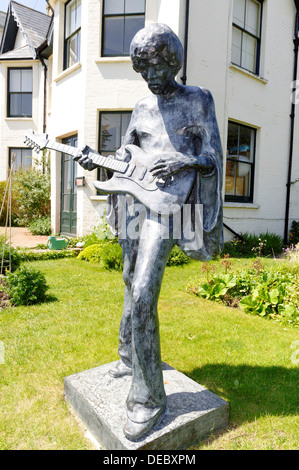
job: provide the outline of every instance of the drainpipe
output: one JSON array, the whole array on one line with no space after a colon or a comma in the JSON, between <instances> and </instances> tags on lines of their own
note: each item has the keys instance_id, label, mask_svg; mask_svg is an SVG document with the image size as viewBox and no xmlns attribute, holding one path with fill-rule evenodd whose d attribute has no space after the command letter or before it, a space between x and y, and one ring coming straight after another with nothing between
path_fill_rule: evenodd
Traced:
<instances>
[{"instance_id":1,"label":"drainpipe","mask_svg":"<svg viewBox=\"0 0 299 470\"><path fill-rule=\"evenodd\" d=\"M290 143L289 155L288 170L287 188L286 203L285 216L284 239L284 243L287 244L288 242L289 220L290 194L291 187L292 167L293 154L294 144L294 137L295 115L295 101L293 98L292 102L290 118L291 118ZM293 82L294 86L293 91L293 96L294 96L296 89L297 78L298 62L299 35L299 0L294 0L296 10L295 27L293 43L294 43L294 57L293 78Z\"/></svg>"},{"instance_id":2,"label":"drainpipe","mask_svg":"<svg viewBox=\"0 0 299 470\"><path fill-rule=\"evenodd\" d=\"M185 26L184 45L184 50L183 69L183 75L181 78L183 85L186 85L187 79L186 72L187 74L187 60L188 46L189 26L189 14L190 0L186 0L185 20Z\"/></svg>"},{"instance_id":3,"label":"drainpipe","mask_svg":"<svg viewBox=\"0 0 299 470\"><path fill-rule=\"evenodd\" d=\"M39 57L38 57L44 69L44 93L43 100L44 98L43 107L43 133L46 133L46 127L47 119L46 121L47 103L47 74L48 68L40 54Z\"/></svg>"}]
</instances>

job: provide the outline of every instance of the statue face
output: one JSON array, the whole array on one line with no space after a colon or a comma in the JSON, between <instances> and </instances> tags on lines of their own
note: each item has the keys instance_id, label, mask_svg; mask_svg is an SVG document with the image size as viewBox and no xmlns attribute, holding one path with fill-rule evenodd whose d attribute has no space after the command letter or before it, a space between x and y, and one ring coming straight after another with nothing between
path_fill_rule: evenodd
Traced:
<instances>
[{"instance_id":1,"label":"statue face","mask_svg":"<svg viewBox=\"0 0 299 470\"><path fill-rule=\"evenodd\" d=\"M138 67L141 74L144 80L146 81L151 92L156 95L162 95L166 94L172 88L175 83L174 77L175 75L172 67L168 64L165 61L162 57L157 56L155 57L148 57L141 60Z\"/></svg>"}]
</instances>

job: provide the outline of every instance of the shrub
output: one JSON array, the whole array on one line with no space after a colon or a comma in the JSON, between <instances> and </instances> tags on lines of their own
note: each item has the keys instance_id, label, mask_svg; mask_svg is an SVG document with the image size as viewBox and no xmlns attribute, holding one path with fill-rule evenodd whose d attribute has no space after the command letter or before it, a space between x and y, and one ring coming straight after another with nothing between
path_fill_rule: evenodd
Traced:
<instances>
[{"instance_id":1,"label":"shrub","mask_svg":"<svg viewBox=\"0 0 299 470\"><path fill-rule=\"evenodd\" d=\"M101 261L101 257L103 249L103 246L99 244L92 244L83 249L79 255L78 254L78 259L84 260L87 261L94 263L98 263Z\"/></svg>"},{"instance_id":2,"label":"shrub","mask_svg":"<svg viewBox=\"0 0 299 470\"><path fill-rule=\"evenodd\" d=\"M123 268L123 264L122 249L119 244L114 242L110 242L103 245L103 248L101 258L102 264L105 268L110 270L111 269L120 270Z\"/></svg>"},{"instance_id":3,"label":"shrub","mask_svg":"<svg viewBox=\"0 0 299 470\"><path fill-rule=\"evenodd\" d=\"M192 260L184 253L180 249L177 245L175 245L172 250L169 256L167 263L168 266L175 266L187 264Z\"/></svg>"},{"instance_id":4,"label":"shrub","mask_svg":"<svg viewBox=\"0 0 299 470\"><path fill-rule=\"evenodd\" d=\"M35 269L29 265L23 265L17 269L15 273L9 273L6 282L8 294L13 304L17 306L20 305L29 305L42 302L46 300L46 292L48 288L45 277L39 270Z\"/></svg>"},{"instance_id":5,"label":"shrub","mask_svg":"<svg viewBox=\"0 0 299 470\"><path fill-rule=\"evenodd\" d=\"M56 259L76 257L77 255L78 254L74 251L68 250L47 250L45 249L44 251L28 250L18 250L18 254L21 261L22 262L27 262L39 260L51 260Z\"/></svg>"},{"instance_id":6,"label":"shrub","mask_svg":"<svg viewBox=\"0 0 299 470\"><path fill-rule=\"evenodd\" d=\"M16 197L19 205L20 211L18 219L19 223L28 226L33 221L39 218L48 217L50 216L50 197L51 185L49 172L44 173L37 169L33 168L26 171L17 171L14 177L14 186L16 193Z\"/></svg>"},{"instance_id":7,"label":"shrub","mask_svg":"<svg viewBox=\"0 0 299 470\"><path fill-rule=\"evenodd\" d=\"M252 257L252 255L261 256L269 256L278 255L282 253L283 247L283 240L279 235L267 232L259 235L250 234L246 233L242 235L243 240L234 240L226 242L224 244L222 255L229 255L232 257Z\"/></svg>"},{"instance_id":8,"label":"shrub","mask_svg":"<svg viewBox=\"0 0 299 470\"><path fill-rule=\"evenodd\" d=\"M50 217L46 216L45 217L41 217L36 219L31 222L29 226L30 232L34 235L50 235L51 233L51 221Z\"/></svg>"}]
</instances>

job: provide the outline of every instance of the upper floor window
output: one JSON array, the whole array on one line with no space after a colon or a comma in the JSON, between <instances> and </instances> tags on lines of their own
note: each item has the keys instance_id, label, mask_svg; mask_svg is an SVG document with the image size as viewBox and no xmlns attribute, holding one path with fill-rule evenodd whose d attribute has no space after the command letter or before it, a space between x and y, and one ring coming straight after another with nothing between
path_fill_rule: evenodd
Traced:
<instances>
[{"instance_id":1,"label":"upper floor window","mask_svg":"<svg viewBox=\"0 0 299 470\"><path fill-rule=\"evenodd\" d=\"M7 117L32 117L32 68L8 68L8 88L7 111Z\"/></svg>"},{"instance_id":2,"label":"upper floor window","mask_svg":"<svg viewBox=\"0 0 299 470\"><path fill-rule=\"evenodd\" d=\"M232 42L232 63L233 63L255 74L259 74L260 49L262 14L262 0L233 0L233 19Z\"/></svg>"},{"instance_id":3,"label":"upper floor window","mask_svg":"<svg viewBox=\"0 0 299 470\"><path fill-rule=\"evenodd\" d=\"M144 27L145 21L145 0L104 0L103 5L103 27L102 50L102 56L125 56L129 55L130 44L135 34Z\"/></svg>"},{"instance_id":4,"label":"upper floor window","mask_svg":"<svg viewBox=\"0 0 299 470\"><path fill-rule=\"evenodd\" d=\"M116 111L116 112L100 112L99 133L99 153L104 156L112 155L121 147L122 143L122 139L125 135L131 118L131 112L127 111L121 112ZM98 169L97 179L102 181L107 180L111 176L107 170L103 169Z\"/></svg>"},{"instance_id":5,"label":"upper floor window","mask_svg":"<svg viewBox=\"0 0 299 470\"><path fill-rule=\"evenodd\" d=\"M225 191L225 201L230 202L239 202L252 203L253 201L255 153L256 139L256 129L232 122L228 122L228 129L227 152L226 168Z\"/></svg>"},{"instance_id":6,"label":"upper floor window","mask_svg":"<svg viewBox=\"0 0 299 470\"><path fill-rule=\"evenodd\" d=\"M32 150L27 148L10 148L9 151L9 167L11 168L13 162L13 168L15 171L18 170L25 170L32 167Z\"/></svg>"},{"instance_id":7,"label":"upper floor window","mask_svg":"<svg viewBox=\"0 0 299 470\"><path fill-rule=\"evenodd\" d=\"M65 29L64 52L64 69L68 68L76 63L80 61L80 51L81 29L81 0L71 0L66 3L65 8Z\"/></svg>"}]
</instances>

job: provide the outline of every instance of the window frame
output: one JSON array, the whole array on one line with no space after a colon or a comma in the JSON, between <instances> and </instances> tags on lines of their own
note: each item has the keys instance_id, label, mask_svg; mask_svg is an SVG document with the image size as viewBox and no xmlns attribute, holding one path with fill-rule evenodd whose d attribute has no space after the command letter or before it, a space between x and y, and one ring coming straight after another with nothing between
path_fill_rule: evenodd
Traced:
<instances>
[{"instance_id":1,"label":"window frame","mask_svg":"<svg viewBox=\"0 0 299 470\"><path fill-rule=\"evenodd\" d=\"M246 162L239 160L240 154L240 150L238 150L237 158L232 158L226 157L226 166L228 162L240 162L250 167L251 175L249 190L249 196L240 196L236 195L226 194L226 178L227 176L225 172L224 197L224 202L235 203L247 203L252 204L254 200L254 185L255 175L256 155L257 133L257 129L253 127L231 120L228 120L228 127L230 123L239 127L238 136L238 141L240 137L240 128L244 128L254 132L254 137L252 162ZM235 177L234 190L236 187L236 179L237 177L235 172ZM227 151L228 149L228 131L227 133ZM238 147L240 147L240 142L238 142Z\"/></svg>"},{"instance_id":2,"label":"window frame","mask_svg":"<svg viewBox=\"0 0 299 470\"><path fill-rule=\"evenodd\" d=\"M129 55L130 54L124 52L125 35L123 35L122 48L122 53L118 53L112 54L105 53L105 34L106 30L105 23L106 18L124 18L124 23L127 17L138 16L145 18L144 19L144 23L145 25L146 4L146 0L144 0L144 12L136 13L125 13L121 13L105 14L105 2L108 0L103 0L102 5L102 22L101 53L101 57L128 57ZM123 1L126 2L126 0Z\"/></svg>"},{"instance_id":3,"label":"window frame","mask_svg":"<svg viewBox=\"0 0 299 470\"><path fill-rule=\"evenodd\" d=\"M33 105L32 101L33 95L33 68L31 67L8 67L7 72L7 117L10 118L32 118L33 112ZM10 75L12 70L30 70L31 72L31 86L32 90L29 92L14 92L10 91ZM14 95L12 94L31 95L31 114L12 114L11 111L11 95Z\"/></svg>"},{"instance_id":4,"label":"window frame","mask_svg":"<svg viewBox=\"0 0 299 470\"><path fill-rule=\"evenodd\" d=\"M19 169L22 170L26 170L30 168L32 168L32 158L33 158L32 154L32 150L27 148L28 147L9 147L8 164L9 169L11 168L11 164L12 156L13 151L17 150L21 150L21 166ZM22 162L22 151L30 152L31 150L31 165L27 167L23 167ZM19 168L14 168L14 172L18 170L18 169Z\"/></svg>"},{"instance_id":5,"label":"window frame","mask_svg":"<svg viewBox=\"0 0 299 470\"><path fill-rule=\"evenodd\" d=\"M249 1L255 2L260 4L259 31L259 36L257 36L252 33L245 28L245 18L244 21L244 28L234 22L234 16L232 23L232 30L235 28L240 31L242 35L241 39L240 58L240 64L232 61L232 64L237 66L255 75L260 75L260 67L261 45L262 30L263 12L263 6L264 0L245 0L245 10L244 14L246 18L246 10L247 2ZM244 34L250 36L256 40L256 51L255 70L253 71L247 68L242 65L243 39Z\"/></svg>"},{"instance_id":6,"label":"window frame","mask_svg":"<svg viewBox=\"0 0 299 470\"><path fill-rule=\"evenodd\" d=\"M111 154L115 153L115 150L104 149L101 147L102 141L101 137L102 135L101 131L102 125L102 116L107 114L112 115L116 115L118 114L122 116L125 115L132 115L132 111L127 110L123 111L119 110L111 110L109 111L99 111L99 115L98 136L98 153L102 155L107 153ZM101 177L102 172L100 167L97 170L97 180L102 180L102 175ZM120 148L122 144L122 138L125 136L121 136L119 146L118 148Z\"/></svg>"},{"instance_id":7,"label":"window frame","mask_svg":"<svg viewBox=\"0 0 299 470\"><path fill-rule=\"evenodd\" d=\"M67 37L66 37L67 15L67 6L74 0L69 0L65 3L64 8L64 49L63 66L63 70L65 70L76 64L80 62L81 48L81 20L80 23L80 27L78 28L72 33ZM70 65L69 62L69 46L70 40L74 38L75 36L79 36L79 50L78 59L75 63ZM80 0L80 4L82 7L82 1ZM75 0L76 4L78 0Z\"/></svg>"}]
</instances>

